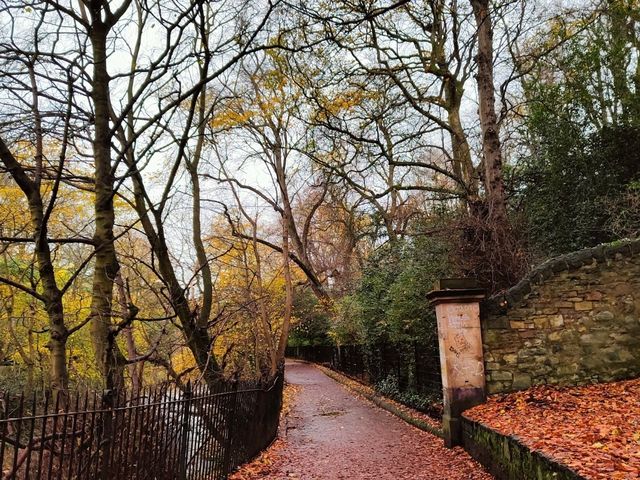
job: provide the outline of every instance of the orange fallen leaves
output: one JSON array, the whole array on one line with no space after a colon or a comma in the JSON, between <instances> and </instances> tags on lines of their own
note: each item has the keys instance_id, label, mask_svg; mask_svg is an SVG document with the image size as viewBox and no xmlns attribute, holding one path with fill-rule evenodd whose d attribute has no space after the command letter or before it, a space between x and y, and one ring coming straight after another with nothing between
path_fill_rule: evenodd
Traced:
<instances>
[{"instance_id":1,"label":"orange fallen leaves","mask_svg":"<svg viewBox=\"0 0 640 480\"><path fill-rule=\"evenodd\" d=\"M285 444L284 438L278 437L265 451L252 461L242 466L234 473L229 476L229 480L251 480L267 478L273 465L279 458L280 453ZM283 420L289 414L296 395L300 387L286 383L283 392L283 404L281 412L281 425Z\"/></svg>"},{"instance_id":2,"label":"orange fallen leaves","mask_svg":"<svg viewBox=\"0 0 640 480\"><path fill-rule=\"evenodd\" d=\"M229 476L229 480L253 480L257 479L268 478L271 468L279 458L279 453L282 449L284 445L284 442L280 437L273 442L271 446L256 459L251 462L240 467L238 471Z\"/></svg>"},{"instance_id":3,"label":"orange fallen leaves","mask_svg":"<svg viewBox=\"0 0 640 480\"><path fill-rule=\"evenodd\" d=\"M505 435L516 436L530 448L540 451L573 469L587 478L599 480L609 479L628 480L640 478L640 379L627 381L568 388L538 386L525 391L491 397L488 402L465 412L466 417L484 424Z\"/></svg>"}]
</instances>

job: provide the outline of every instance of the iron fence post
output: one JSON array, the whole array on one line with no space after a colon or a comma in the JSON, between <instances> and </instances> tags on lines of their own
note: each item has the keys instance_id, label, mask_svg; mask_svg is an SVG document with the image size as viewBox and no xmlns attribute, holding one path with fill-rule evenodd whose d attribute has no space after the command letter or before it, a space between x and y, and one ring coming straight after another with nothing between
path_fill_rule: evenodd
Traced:
<instances>
[{"instance_id":1,"label":"iron fence post","mask_svg":"<svg viewBox=\"0 0 640 480\"><path fill-rule=\"evenodd\" d=\"M228 429L227 427L228 437L226 440L226 446L224 454L224 476L228 475L231 469L231 457L233 441L234 429L236 420L238 393L238 383L235 381L232 393L232 404L231 408L228 412Z\"/></svg>"},{"instance_id":2,"label":"iron fence post","mask_svg":"<svg viewBox=\"0 0 640 480\"><path fill-rule=\"evenodd\" d=\"M102 407L103 411L101 421L102 434L101 443L98 447L100 451L98 458L98 465L101 479L108 480L112 478L110 460L113 438L113 425L114 403L115 396L113 389L108 389L104 391L102 398ZM57 411L58 399L56 399L56 407L55 411ZM55 421L54 423L54 435L55 433ZM53 465L51 461L50 466Z\"/></svg>"},{"instance_id":3,"label":"iron fence post","mask_svg":"<svg viewBox=\"0 0 640 480\"><path fill-rule=\"evenodd\" d=\"M188 441L189 429L190 407L192 392L191 383L189 380L182 395L184 400L183 417L181 428L181 436L180 449L179 453L180 457L179 480L187 480L188 454Z\"/></svg>"}]
</instances>

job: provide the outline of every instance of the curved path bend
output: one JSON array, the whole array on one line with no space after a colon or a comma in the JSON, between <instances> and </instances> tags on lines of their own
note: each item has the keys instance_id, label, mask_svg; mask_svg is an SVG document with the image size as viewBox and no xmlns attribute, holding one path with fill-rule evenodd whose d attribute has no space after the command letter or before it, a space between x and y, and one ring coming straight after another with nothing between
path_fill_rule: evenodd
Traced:
<instances>
[{"instance_id":1,"label":"curved path bend","mask_svg":"<svg viewBox=\"0 0 640 480\"><path fill-rule=\"evenodd\" d=\"M445 448L441 439L408 424L389 413L358 397L313 366L305 363L288 361L286 368L286 380L298 387L291 411L283 428L284 446L266 478L277 480L288 479L313 480L363 479L378 480L459 480L466 479L489 480L493 478L488 474L460 448L450 450Z\"/></svg>"}]
</instances>

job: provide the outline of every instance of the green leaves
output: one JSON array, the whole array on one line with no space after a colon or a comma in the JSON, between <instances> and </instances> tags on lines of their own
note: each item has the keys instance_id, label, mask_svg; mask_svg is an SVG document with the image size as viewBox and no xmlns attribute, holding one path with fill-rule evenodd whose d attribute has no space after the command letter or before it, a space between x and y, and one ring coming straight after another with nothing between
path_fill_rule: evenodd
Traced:
<instances>
[{"instance_id":1,"label":"green leaves","mask_svg":"<svg viewBox=\"0 0 640 480\"><path fill-rule=\"evenodd\" d=\"M547 31L537 40L538 48L548 48L547 52L524 79L523 84L528 103L526 140L532 153L529 158L521 158L515 174L515 197L523 207L529 228L533 248L543 256L570 251L615 239L621 232L637 230L637 226L629 225L627 210L635 200L627 195L625 186L637 178L639 159L640 92L636 72L630 61L638 56L639 35L636 29L628 28L639 13L637 2L609 0L605 10L584 12L576 18L556 19L550 23ZM625 221L615 220L620 212Z\"/></svg>"},{"instance_id":2,"label":"green leaves","mask_svg":"<svg viewBox=\"0 0 640 480\"><path fill-rule=\"evenodd\" d=\"M426 298L426 294L431 288L435 280L445 275L448 269L448 250L446 245L438 239L422 236L418 236L408 240L390 242L379 248L371 257L364 270L360 284L354 294L350 297L352 321L360 327L364 343L375 343L379 341L398 341L427 340L435 338L435 318Z\"/></svg>"}]
</instances>

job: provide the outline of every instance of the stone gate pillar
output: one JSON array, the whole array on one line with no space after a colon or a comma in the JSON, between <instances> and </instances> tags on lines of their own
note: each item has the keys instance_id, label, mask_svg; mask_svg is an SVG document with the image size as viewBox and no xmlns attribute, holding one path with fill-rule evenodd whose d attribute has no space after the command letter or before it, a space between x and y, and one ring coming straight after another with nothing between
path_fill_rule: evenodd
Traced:
<instances>
[{"instance_id":1,"label":"stone gate pillar","mask_svg":"<svg viewBox=\"0 0 640 480\"><path fill-rule=\"evenodd\" d=\"M448 279L437 282L433 290L428 294L428 298L435 307L436 311L444 402L443 425L445 444L449 448L462 444L461 418L462 411L484 402L486 397L483 353L479 311L480 303L484 298L484 290L478 287L476 281L465 279Z\"/></svg>"}]
</instances>

